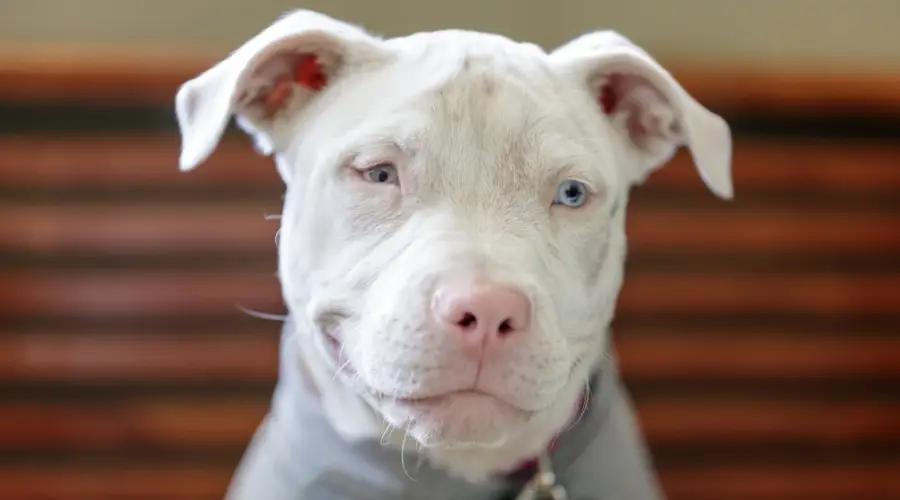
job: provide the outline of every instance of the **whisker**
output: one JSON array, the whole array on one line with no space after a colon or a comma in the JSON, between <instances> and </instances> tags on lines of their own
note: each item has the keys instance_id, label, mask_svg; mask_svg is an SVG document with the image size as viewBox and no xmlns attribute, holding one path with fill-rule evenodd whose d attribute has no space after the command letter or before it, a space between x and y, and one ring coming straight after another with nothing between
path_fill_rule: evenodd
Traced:
<instances>
[{"instance_id":1,"label":"whisker","mask_svg":"<svg viewBox=\"0 0 900 500\"><path fill-rule=\"evenodd\" d=\"M406 460L405 449L406 443L409 437L409 430L408 427L404 434L403 439L401 445L401 467L403 471L407 478L414 482L417 482L417 480L411 476L407 468L406 464Z\"/></svg>"},{"instance_id":2,"label":"whisker","mask_svg":"<svg viewBox=\"0 0 900 500\"><path fill-rule=\"evenodd\" d=\"M341 372L350 364L350 360L348 358L348 360L338 367L335 372L332 380L336 380L338 376L340 376Z\"/></svg>"},{"instance_id":3,"label":"whisker","mask_svg":"<svg viewBox=\"0 0 900 500\"><path fill-rule=\"evenodd\" d=\"M384 424L385 428L380 440L381 446L387 446L389 443L392 436L395 427L383 419Z\"/></svg>"},{"instance_id":4,"label":"whisker","mask_svg":"<svg viewBox=\"0 0 900 500\"><path fill-rule=\"evenodd\" d=\"M279 220L282 218L282 214L265 214L264 216L264 220Z\"/></svg>"},{"instance_id":5,"label":"whisker","mask_svg":"<svg viewBox=\"0 0 900 500\"><path fill-rule=\"evenodd\" d=\"M250 309L243 306L239 304L236 304L235 307L242 312L250 316L260 319L275 321L279 321L283 322L287 320L288 316L286 315L271 313L267 313Z\"/></svg>"},{"instance_id":6,"label":"whisker","mask_svg":"<svg viewBox=\"0 0 900 500\"><path fill-rule=\"evenodd\" d=\"M583 389L584 394L582 404L579 413L577 417L566 430L567 431L575 427L583 418L587 412L592 394L592 390L590 382L591 378L591 374L589 374L585 377L584 390ZM604 351L601 356L599 362L604 362L612 359L612 354L608 351ZM582 360L578 360L575 364L579 364Z\"/></svg>"},{"instance_id":7,"label":"whisker","mask_svg":"<svg viewBox=\"0 0 900 500\"><path fill-rule=\"evenodd\" d=\"M568 427L565 432L567 432L576 426L584 417L586 413L590 403L591 392L591 388L589 383L590 377L588 376L585 382L583 392L584 393L578 415Z\"/></svg>"}]
</instances>

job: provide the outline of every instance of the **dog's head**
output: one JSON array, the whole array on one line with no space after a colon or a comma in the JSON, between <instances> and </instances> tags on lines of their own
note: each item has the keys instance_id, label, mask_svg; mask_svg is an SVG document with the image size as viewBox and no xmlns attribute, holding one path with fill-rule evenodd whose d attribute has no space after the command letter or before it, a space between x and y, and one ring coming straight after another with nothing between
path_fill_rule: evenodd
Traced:
<instances>
[{"instance_id":1,"label":"dog's head","mask_svg":"<svg viewBox=\"0 0 900 500\"><path fill-rule=\"evenodd\" d=\"M183 138L181 169L191 170L210 156L233 115L265 154L272 154L287 188L281 228L279 273L288 307L332 368L395 426L403 428L424 447L497 446L527 432L543 442L569 419L589 372L605 350L606 334L622 279L625 250L624 214L629 188L667 161L679 146L687 146L706 185L722 198L731 196L729 129L723 120L698 104L655 60L624 37L609 31L587 34L552 52L499 36L464 31L443 31L385 40L315 12L301 11L286 15L215 66L183 86L177 95L177 112Z\"/></svg>"}]
</instances>

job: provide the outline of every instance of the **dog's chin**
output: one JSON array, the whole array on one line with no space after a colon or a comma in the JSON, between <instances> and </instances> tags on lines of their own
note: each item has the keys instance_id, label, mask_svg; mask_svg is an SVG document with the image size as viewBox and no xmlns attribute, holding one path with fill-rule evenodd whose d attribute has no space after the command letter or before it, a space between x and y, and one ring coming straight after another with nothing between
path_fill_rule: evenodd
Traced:
<instances>
[{"instance_id":1,"label":"dog's chin","mask_svg":"<svg viewBox=\"0 0 900 500\"><path fill-rule=\"evenodd\" d=\"M480 448L492 449L501 447L518 433L526 424L531 413L515 407L491 395L476 391L460 391L439 396L420 399L404 399L384 398L377 404L377 408L388 423L395 428L402 429L423 448L451 449Z\"/></svg>"}]
</instances>

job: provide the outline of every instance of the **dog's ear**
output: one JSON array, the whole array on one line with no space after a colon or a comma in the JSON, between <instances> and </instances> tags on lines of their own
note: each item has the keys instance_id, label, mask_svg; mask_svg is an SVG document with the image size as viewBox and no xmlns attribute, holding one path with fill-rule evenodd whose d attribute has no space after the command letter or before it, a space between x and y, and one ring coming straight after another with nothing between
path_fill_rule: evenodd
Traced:
<instances>
[{"instance_id":1,"label":"dog's ear","mask_svg":"<svg viewBox=\"0 0 900 500\"><path fill-rule=\"evenodd\" d=\"M631 182L641 183L650 173L668 161L680 146L686 146L690 149L695 165L708 188L719 197L731 198L733 194L731 171L732 140L729 127L722 118L706 109L687 93L668 71L642 49L623 36L613 31L599 31L579 37L551 53L551 58L564 75L577 81L589 91L599 111L608 116L614 126L635 152L638 165Z\"/></svg>"},{"instance_id":2,"label":"dog's ear","mask_svg":"<svg viewBox=\"0 0 900 500\"><path fill-rule=\"evenodd\" d=\"M202 163L212 154L232 117L236 116L238 125L253 137L260 152L269 155L280 145L279 126L341 77L368 64L384 59L387 54L379 40L357 27L314 12L301 10L287 14L240 47L224 60L181 86L176 96L176 113L182 139L180 169L187 172Z\"/></svg>"}]
</instances>

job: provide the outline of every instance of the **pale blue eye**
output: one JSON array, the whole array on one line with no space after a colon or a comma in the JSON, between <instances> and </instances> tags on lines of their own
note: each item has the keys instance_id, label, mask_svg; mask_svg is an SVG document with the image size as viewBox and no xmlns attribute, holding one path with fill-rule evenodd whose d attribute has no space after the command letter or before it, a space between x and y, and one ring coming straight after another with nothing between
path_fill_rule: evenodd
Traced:
<instances>
[{"instance_id":1,"label":"pale blue eye","mask_svg":"<svg viewBox=\"0 0 900 500\"><path fill-rule=\"evenodd\" d=\"M582 206L588 200L588 190L584 183L576 180L567 180L558 185L557 193L553 203L570 207L575 208Z\"/></svg>"},{"instance_id":2,"label":"pale blue eye","mask_svg":"<svg viewBox=\"0 0 900 500\"><path fill-rule=\"evenodd\" d=\"M388 164L381 164L365 170L363 174L366 180L370 182L384 184L398 184L398 173L395 166Z\"/></svg>"}]
</instances>

